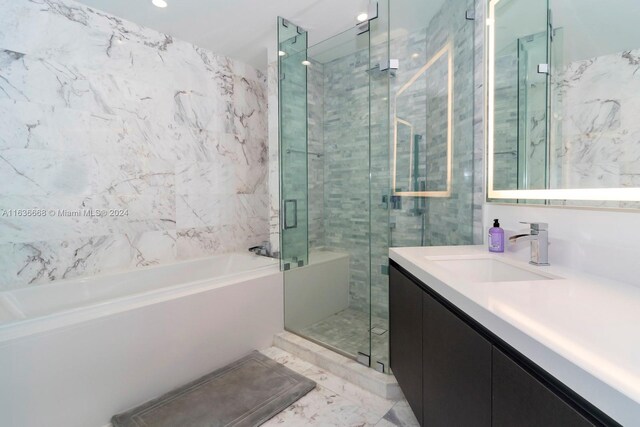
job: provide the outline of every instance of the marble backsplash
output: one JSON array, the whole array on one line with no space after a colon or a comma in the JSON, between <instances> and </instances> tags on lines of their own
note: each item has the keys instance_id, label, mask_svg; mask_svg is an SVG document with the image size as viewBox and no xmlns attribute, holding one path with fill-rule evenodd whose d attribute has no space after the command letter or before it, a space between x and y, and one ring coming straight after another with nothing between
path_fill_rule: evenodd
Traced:
<instances>
[{"instance_id":1,"label":"marble backsplash","mask_svg":"<svg viewBox=\"0 0 640 427\"><path fill-rule=\"evenodd\" d=\"M67 0L0 0L0 155L0 289L5 289L240 250L268 239L269 198L267 188L268 163L266 78L260 71L169 36ZM37 216L16 216L15 209L41 209ZM106 210L106 216L84 216L88 213L100 213Z\"/></svg>"}]
</instances>

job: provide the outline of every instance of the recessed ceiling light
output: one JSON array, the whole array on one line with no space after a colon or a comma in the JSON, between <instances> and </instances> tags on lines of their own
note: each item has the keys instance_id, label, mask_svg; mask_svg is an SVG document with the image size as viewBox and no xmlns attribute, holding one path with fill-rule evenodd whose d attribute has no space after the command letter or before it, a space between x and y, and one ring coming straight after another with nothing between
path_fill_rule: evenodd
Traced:
<instances>
[{"instance_id":1,"label":"recessed ceiling light","mask_svg":"<svg viewBox=\"0 0 640 427\"><path fill-rule=\"evenodd\" d=\"M307 66L311 65L311 62L307 60L305 60L301 62L303 64L301 65Z\"/></svg>"},{"instance_id":2,"label":"recessed ceiling light","mask_svg":"<svg viewBox=\"0 0 640 427\"><path fill-rule=\"evenodd\" d=\"M156 6L157 7L162 8L166 8L168 5L166 1L164 0L152 0L152 4Z\"/></svg>"},{"instance_id":3,"label":"recessed ceiling light","mask_svg":"<svg viewBox=\"0 0 640 427\"><path fill-rule=\"evenodd\" d=\"M278 50L278 55L281 56L285 56L286 54L286 52L280 50L279 52Z\"/></svg>"},{"instance_id":4,"label":"recessed ceiling light","mask_svg":"<svg viewBox=\"0 0 640 427\"><path fill-rule=\"evenodd\" d=\"M358 23L359 22L363 22L367 20L368 18L368 14L366 13L362 13L357 16Z\"/></svg>"}]
</instances>

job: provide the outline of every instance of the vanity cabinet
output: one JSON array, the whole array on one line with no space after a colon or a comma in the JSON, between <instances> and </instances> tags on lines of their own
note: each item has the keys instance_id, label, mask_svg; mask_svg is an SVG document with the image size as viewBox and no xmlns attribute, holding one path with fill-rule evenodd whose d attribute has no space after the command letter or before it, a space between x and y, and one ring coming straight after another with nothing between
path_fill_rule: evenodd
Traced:
<instances>
[{"instance_id":1,"label":"vanity cabinet","mask_svg":"<svg viewBox=\"0 0 640 427\"><path fill-rule=\"evenodd\" d=\"M523 427L586 427L594 425L573 408L558 397L543 384L526 371L501 351L494 347L493 352L493 425L497 427L510 427L516 425Z\"/></svg>"},{"instance_id":2,"label":"vanity cabinet","mask_svg":"<svg viewBox=\"0 0 640 427\"><path fill-rule=\"evenodd\" d=\"M390 274L390 366L404 394L421 425L432 427L446 426L547 427L574 427L608 425L619 425L523 356L423 283L412 277L392 260Z\"/></svg>"},{"instance_id":3,"label":"vanity cabinet","mask_svg":"<svg viewBox=\"0 0 640 427\"><path fill-rule=\"evenodd\" d=\"M423 384L422 379L422 290L396 269L390 269L390 281L395 284L389 290L390 295L389 314L390 329L397 332L390 335L390 358L395 376L398 381L409 404L421 425L423 425L422 416L422 388Z\"/></svg>"},{"instance_id":4,"label":"vanity cabinet","mask_svg":"<svg viewBox=\"0 0 640 427\"><path fill-rule=\"evenodd\" d=\"M465 323L426 292L422 292L423 317L422 322L423 337L422 362L423 388L423 426L468 426L487 427L491 425L491 366L492 344Z\"/></svg>"}]
</instances>

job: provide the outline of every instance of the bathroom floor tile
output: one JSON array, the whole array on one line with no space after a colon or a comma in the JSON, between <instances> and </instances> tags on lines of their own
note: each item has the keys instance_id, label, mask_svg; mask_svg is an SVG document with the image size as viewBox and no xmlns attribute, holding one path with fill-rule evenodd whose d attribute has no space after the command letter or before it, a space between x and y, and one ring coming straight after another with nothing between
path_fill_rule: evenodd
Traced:
<instances>
[{"instance_id":1,"label":"bathroom floor tile","mask_svg":"<svg viewBox=\"0 0 640 427\"><path fill-rule=\"evenodd\" d=\"M389 421L384 418L383 418L374 426L377 427L400 427L395 424Z\"/></svg>"},{"instance_id":2,"label":"bathroom floor tile","mask_svg":"<svg viewBox=\"0 0 640 427\"><path fill-rule=\"evenodd\" d=\"M378 361L383 363L388 370L388 320L375 316L370 316L369 313L351 308L348 308L299 331L301 335L329 345L355 357L360 352L369 353L369 338L371 334L371 351L372 364Z\"/></svg>"},{"instance_id":3,"label":"bathroom floor tile","mask_svg":"<svg viewBox=\"0 0 640 427\"><path fill-rule=\"evenodd\" d=\"M393 406L396 402L382 398L355 385L322 369L314 367L310 370L302 374L311 379L321 386L333 391L382 418Z\"/></svg>"},{"instance_id":4,"label":"bathroom floor tile","mask_svg":"<svg viewBox=\"0 0 640 427\"><path fill-rule=\"evenodd\" d=\"M272 347L260 351L265 355L317 382L317 387L295 403L265 423L264 426L308 426L338 427L365 426L388 427L419 426L405 399L399 401L388 400L375 395L347 381L297 357L279 348Z\"/></svg>"},{"instance_id":5,"label":"bathroom floor tile","mask_svg":"<svg viewBox=\"0 0 640 427\"><path fill-rule=\"evenodd\" d=\"M382 419L391 423L390 425L401 427L419 427L419 424L408 403L405 399L396 403L393 407ZM383 423L382 426L387 425Z\"/></svg>"},{"instance_id":6,"label":"bathroom floor tile","mask_svg":"<svg viewBox=\"0 0 640 427\"><path fill-rule=\"evenodd\" d=\"M318 385L315 389L295 403L262 425L265 426L328 426L334 426L357 427L374 426L382 419L377 415L369 412L364 408L328 389Z\"/></svg>"},{"instance_id":7,"label":"bathroom floor tile","mask_svg":"<svg viewBox=\"0 0 640 427\"><path fill-rule=\"evenodd\" d=\"M303 360L279 348L275 347L271 347L260 351L261 353L270 358L292 370L297 373L302 374L314 368L314 365Z\"/></svg>"}]
</instances>

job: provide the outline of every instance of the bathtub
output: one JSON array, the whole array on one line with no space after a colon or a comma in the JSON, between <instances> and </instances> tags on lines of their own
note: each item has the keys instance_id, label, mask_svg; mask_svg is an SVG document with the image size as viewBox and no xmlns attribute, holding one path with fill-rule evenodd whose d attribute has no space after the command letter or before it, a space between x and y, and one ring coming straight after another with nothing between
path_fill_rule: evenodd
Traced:
<instances>
[{"instance_id":1,"label":"bathtub","mask_svg":"<svg viewBox=\"0 0 640 427\"><path fill-rule=\"evenodd\" d=\"M271 346L273 335L283 330L283 283L277 260L246 254L229 254L126 272L58 282L0 293L0 425L4 427L55 426L101 427L107 425L112 414L124 411L229 363L256 349Z\"/></svg>"}]
</instances>

